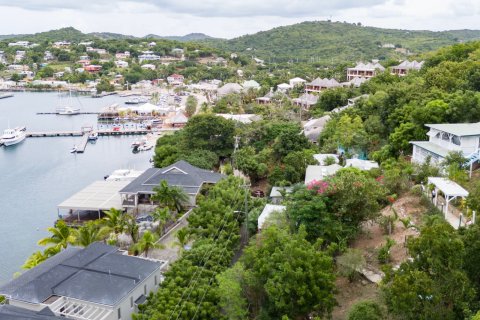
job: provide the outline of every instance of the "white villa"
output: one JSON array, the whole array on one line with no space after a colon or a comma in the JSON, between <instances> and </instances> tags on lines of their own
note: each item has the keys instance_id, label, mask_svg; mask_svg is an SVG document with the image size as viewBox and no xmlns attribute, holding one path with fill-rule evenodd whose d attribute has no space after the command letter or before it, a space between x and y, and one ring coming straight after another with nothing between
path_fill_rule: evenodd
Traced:
<instances>
[{"instance_id":1,"label":"white villa","mask_svg":"<svg viewBox=\"0 0 480 320\"><path fill-rule=\"evenodd\" d=\"M468 160L470 165L479 160L480 138L480 123L461 123L459 124L425 124L431 130L427 133L429 141L413 141L409 142L413 145L412 162L419 163L424 163L427 157L430 156L432 163L439 164L443 161L449 152L454 151L461 151Z\"/></svg>"}]
</instances>

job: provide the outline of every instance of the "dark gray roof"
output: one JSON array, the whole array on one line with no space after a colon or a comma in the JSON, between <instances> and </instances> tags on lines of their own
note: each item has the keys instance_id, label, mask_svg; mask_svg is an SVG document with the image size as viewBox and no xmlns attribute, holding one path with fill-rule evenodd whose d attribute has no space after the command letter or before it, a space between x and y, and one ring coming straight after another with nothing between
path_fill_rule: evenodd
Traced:
<instances>
[{"instance_id":1,"label":"dark gray roof","mask_svg":"<svg viewBox=\"0 0 480 320\"><path fill-rule=\"evenodd\" d=\"M0 305L0 320L55 320L66 319L61 317L56 317L52 311L47 307L39 311L33 311L26 309L10 305Z\"/></svg>"},{"instance_id":2,"label":"dark gray roof","mask_svg":"<svg viewBox=\"0 0 480 320\"><path fill-rule=\"evenodd\" d=\"M98 242L84 249L72 248L62 252L0 288L0 293L14 299L34 303L41 303L53 295L74 298L95 303L114 306L141 282L158 269L162 263L119 254L117 248Z\"/></svg>"},{"instance_id":3,"label":"dark gray roof","mask_svg":"<svg viewBox=\"0 0 480 320\"><path fill-rule=\"evenodd\" d=\"M151 168L147 170L141 175L121 190L120 193L136 194L139 193L153 193L153 188L159 185L162 180L167 180L168 185L181 187L188 194L197 194L203 183L215 183L222 179L224 175L196 167L183 160L181 160L165 168Z\"/></svg>"}]
</instances>

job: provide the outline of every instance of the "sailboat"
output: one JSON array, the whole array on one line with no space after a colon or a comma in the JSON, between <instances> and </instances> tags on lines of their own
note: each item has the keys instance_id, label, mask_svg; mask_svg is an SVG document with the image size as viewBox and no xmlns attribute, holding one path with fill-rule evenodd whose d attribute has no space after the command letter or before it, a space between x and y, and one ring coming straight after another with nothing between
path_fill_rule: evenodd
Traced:
<instances>
[{"instance_id":1,"label":"sailboat","mask_svg":"<svg viewBox=\"0 0 480 320\"><path fill-rule=\"evenodd\" d=\"M77 108L73 107L72 98L72 92L70 86L69 88L69 104L71 105L56 108L56 113L59 115L75 115L80 113L80 108Z\"/></svg>"}]
</instances>

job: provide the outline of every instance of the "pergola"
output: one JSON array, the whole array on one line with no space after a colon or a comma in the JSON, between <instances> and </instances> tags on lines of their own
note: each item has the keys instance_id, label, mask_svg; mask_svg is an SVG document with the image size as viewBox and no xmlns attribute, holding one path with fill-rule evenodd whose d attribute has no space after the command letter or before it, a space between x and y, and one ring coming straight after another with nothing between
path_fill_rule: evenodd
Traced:
<instances>
[{"instance_id":1,"label":"pergola","mask_svg":"<svg viewBox=\"0 0 480 320\"><path fill-rule=\"evenodd\" d=\"M113 208L121 210L122 208L122 201L119 192L120 190L130 183L130 181L96 181L58 205L58 209L67 209L73 211L98 211L100 219L100 212ZM78 220L80 220L80 216L78 216Z\"/></svg>"},{"instance_id":2,"label":"pergola","mask_svg":"<svg viewBox=\"0 0 480 320\"><path fill-rule=\"evenodd\" d=\"M455 182L446 178L440 177L429 177L427 182L435 187L435 198L434 203L437 207L438 199L438 191L440 191L444 194L445 198L446 204L444 212L446 216L448 212L449 203L453 200L457 198L466 198L469 194L469 192Z\"/></svg>"}]
</instances>

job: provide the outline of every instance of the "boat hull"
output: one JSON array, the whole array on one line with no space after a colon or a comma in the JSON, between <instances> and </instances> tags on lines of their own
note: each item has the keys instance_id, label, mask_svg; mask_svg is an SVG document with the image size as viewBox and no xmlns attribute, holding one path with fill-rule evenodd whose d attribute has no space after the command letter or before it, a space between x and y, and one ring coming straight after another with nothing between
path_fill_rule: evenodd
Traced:
<instances>
[{"instance_id":1,"label":"boat hull","mask_svg":"<svg viewBox=\"0 0 480 320\"><path fill-rule=\"evenodd\" d=\"M24 141L26 137L24 134L22 137L19 137L16 139L2 140L3 144L7 147L8 146L12 146L20 143Z\"/></svg>"}]
</instances>

